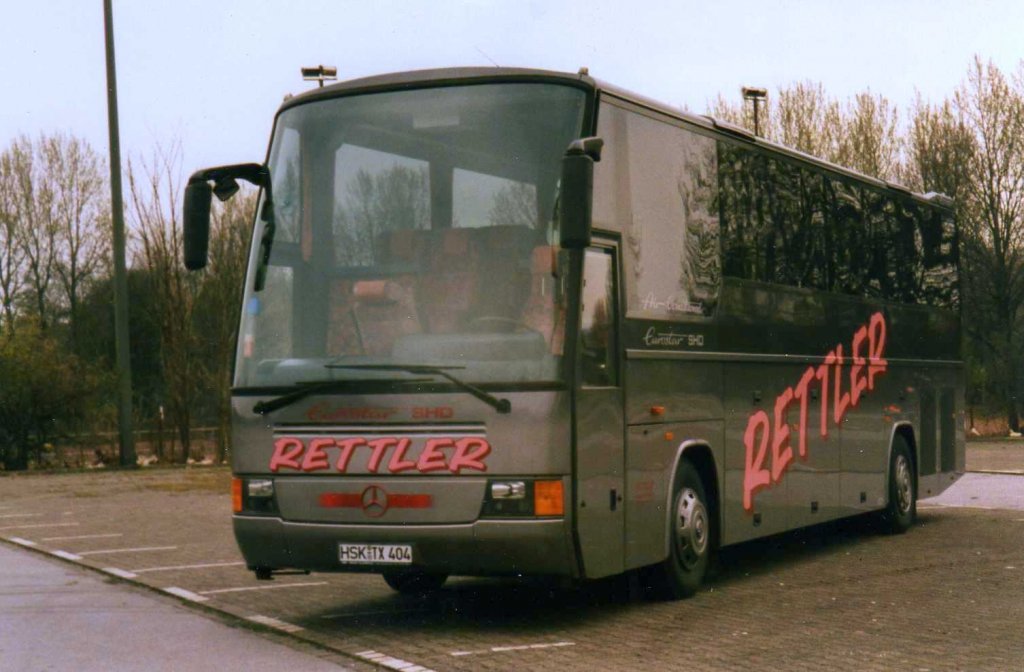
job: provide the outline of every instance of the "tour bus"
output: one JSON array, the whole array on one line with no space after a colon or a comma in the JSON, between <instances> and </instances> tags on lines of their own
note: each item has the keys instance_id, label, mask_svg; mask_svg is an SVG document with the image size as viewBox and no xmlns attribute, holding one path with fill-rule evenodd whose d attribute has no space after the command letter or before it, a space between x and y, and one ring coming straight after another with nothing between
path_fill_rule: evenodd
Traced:
<instances>
[{"instance_id":1,"label":"tour bus","mask_svg":"<svg viewBox=\"0 0 1024 672\"><path fill-rule=\"evenodd\" d=\"M891 531L904 532L915 520L917 498L938 495L964 472L964 371L960 353L958 235L948 198L908 190L766 141L728 123L679 110L579 74L499 67L405 72L338 83L286 99L277 115L266 162L205 169L192 175L185 193L185 262L193 270L206 265L212 193L229 199L241 178L261 187L242 302L233 387L233 525L245 562L259 580L287 570L379 573L398 592L438 589L449 575L548 575L579 581L641 569L644 580L671 598L695 593L717 548L847 516L875 511Z\"/></svg>"}]
</instances>

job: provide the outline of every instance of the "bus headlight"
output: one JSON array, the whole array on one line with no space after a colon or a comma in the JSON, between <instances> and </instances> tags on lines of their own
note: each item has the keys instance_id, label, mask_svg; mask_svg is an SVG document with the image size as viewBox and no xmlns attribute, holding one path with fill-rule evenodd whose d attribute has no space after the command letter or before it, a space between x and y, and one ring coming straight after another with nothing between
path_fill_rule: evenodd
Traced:
<instances>
[{"instance_id":1,"label":"bus headlight","mask_svg":"<svg viewBox=\"0 0 1024 672\"><path fill-rule=\"evenodd\" d=\"M506 481L502 482L490 482L490 495L493 500L512 500L525 499L526 495L526 485L524 481Z\"/></svg>"},{"instance_id":2,"label":"bus headlight","mask_svg":"<svg viewBox=\"0 0 1024 672\"><path fill-rule=\"evenodd\" d=\"M274 485L272 480L268 479L253 479L248 481L247 486L247 494L250 499L257 498L264 498L273 497L274 493Z\"/></svg>"},{"instance_id":3,"label":"bus headlight","mask_svg":"<svg viewBox=\"0 0 1024 672\"><path fill-rule=\"evenodd\" d=\"M481 513L481 517L548 517L564 515L564 496L562 479L543 480L521 478L523 479L493 479L488 481Z\"/></svg>"},{"instance_id":4,"label":"bus headlight","mask_svg":"<svg viewBox=\"0 0 1024 672\"><path fill-rule=\"evenodd\" d=\"M232 486L233 512L245 515L278 515L278 510L275 497L274 484L273 479L259 478L241 478L237 477L233 479Z\"/></svg>"}]
</instances>

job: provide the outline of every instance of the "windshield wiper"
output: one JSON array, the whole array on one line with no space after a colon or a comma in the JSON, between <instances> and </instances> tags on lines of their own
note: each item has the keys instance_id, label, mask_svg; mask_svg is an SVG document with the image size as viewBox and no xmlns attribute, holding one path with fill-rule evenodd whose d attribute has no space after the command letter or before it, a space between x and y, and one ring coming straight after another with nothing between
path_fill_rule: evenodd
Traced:
<instances>
[{"instance_id":1,"label":"windshield wiper","mask_svg":"<svg viewBox=\"0 0 1024 672\"><path fill-rule=\"evenodd\" d=\"M465 368L458 366L439 366L404 364L328 364L324 366L329 369L340 368L362 370L401 371L413 374L425 374L439 376L446 379L462 390L493 407L499 413L506 414L511 412L511 402L507 399L500 399L482 389L464 381L450 374L447 370Z\"/></svg>"},{"instance_id":2,"label":"windshield wiper","mask_svg":"<svg viewBox=\"0 0 1024 672\"><path fill-rule=\"evenodd\" d=\"M347 380L331 380L306 383L297 383L298 389L270 400L257 402L253 407L253 411L258 414L263 415L282 408L309 396L321 393L345 390L355 384L376 383L380 382L405 384L412 383L430 382L431 378L413 378L394 381L383 379Z\"/></svg>"}]
</instances>

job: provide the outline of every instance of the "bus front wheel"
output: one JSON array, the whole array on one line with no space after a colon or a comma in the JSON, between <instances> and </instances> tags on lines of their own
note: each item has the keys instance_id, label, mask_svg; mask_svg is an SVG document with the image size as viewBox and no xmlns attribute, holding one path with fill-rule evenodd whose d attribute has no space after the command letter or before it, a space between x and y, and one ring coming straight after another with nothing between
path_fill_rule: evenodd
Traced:
<instances>
[{"instance_id":1,"label":"bus front wheel","mask_svg":"<svg viewBox=\"0 0 1024 672\"><path fill-rule=\"evenodd\" d=\"M669 555L662 563L649 568L649 582L656 592L670 599L677 599L692 596L701 587L710 563L714 523L709 511L708 500L700 477L695 467L689 461L682 461L675 482L669 534Z\"/></svg>"},{"instance_id":2,"label":"bus front wheel","mask_svg":"<svg viewBox=\"0 0 1024 672\"><path fill-rule=\"evenodd\" d=\"M447 579L447 574L440 574L430 573L414 570L392 571L382 573L384 580L389 587L404 595L419 595L429 593L440 589Z\"/></svg>"}]
</instances>

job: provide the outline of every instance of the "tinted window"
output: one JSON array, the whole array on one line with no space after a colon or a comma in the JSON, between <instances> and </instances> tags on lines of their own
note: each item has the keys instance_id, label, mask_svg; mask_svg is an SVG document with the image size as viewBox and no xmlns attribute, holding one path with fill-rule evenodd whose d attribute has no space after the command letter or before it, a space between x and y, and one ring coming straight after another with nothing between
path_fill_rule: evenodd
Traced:
<instances>
[{"instance_id":1,"label":"tinted window","mask_svg":"<svg viewBox=\"0 0 1024 672\"><path fill-rule=\"evenodd\" d=\"M958 300L956 231L950 218L940 211L903 196L887 192L727 142L720 142L718 170L723 274L732 278L876 298L887 301L953 307Z\"/></svg>"},{"instance_id":2,"label":"tinted window","mask_svg":"<svg viewBox=\"0 0 1024 672\"><path fill-rule=\"evenodd\" d=\"M625 239L628 310L629 316L662 319L711 316L717 305L721 275L717 199L717 158L714 140L667 123L605 105L602 109L602 133L608 130L613 166L602 166L603 175L611 180L597 183L595 190L595 212L616 212Z\"/></svg>"},{"instance_id":3,"label":"tinted window","mask_svg":"<svg viewBox=\"0 0 1024 672\"><path fill-rule=\"evenodd\" d=\"M591 248L585 252L581 313L580 337L581 383L585 386L611 386L617 384L617 353L614 339L615 327L617 322L614 259L611 249Z\"/></svg>"}]
</instances>

